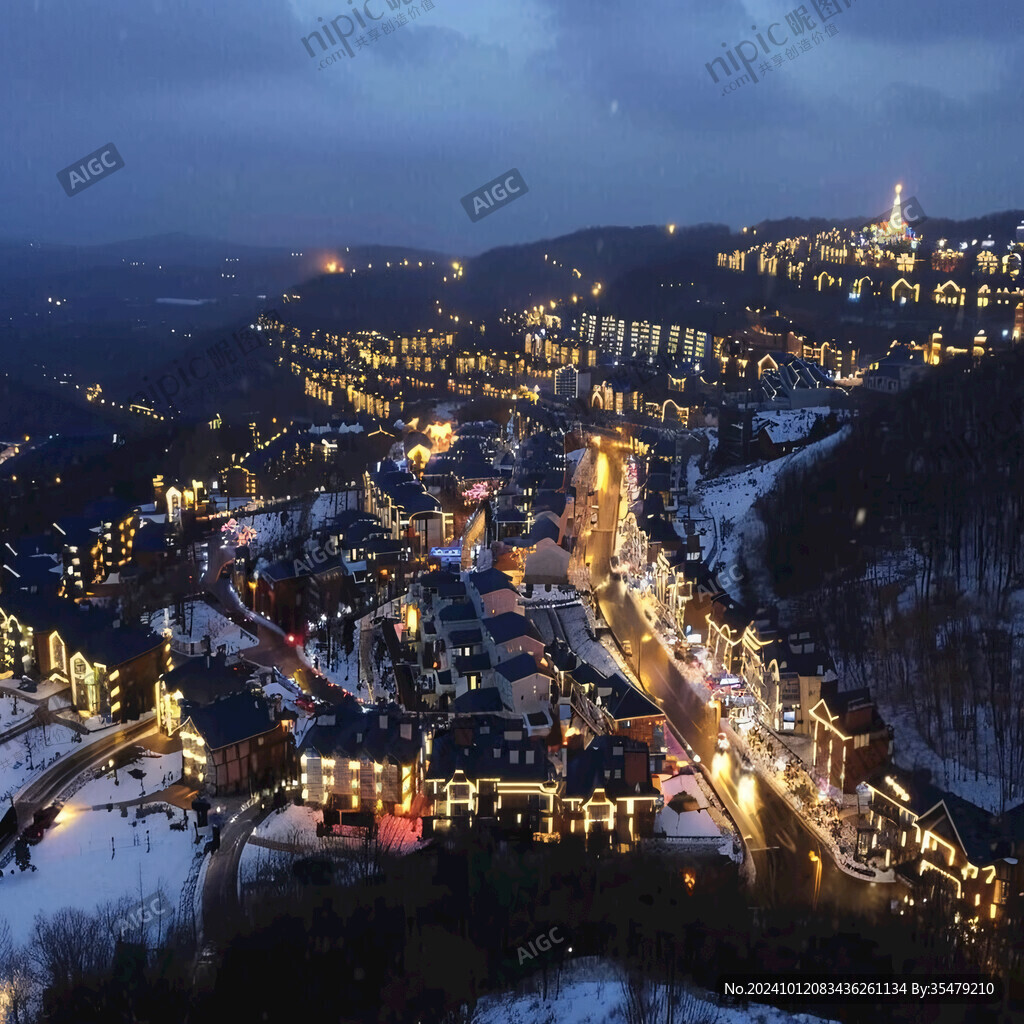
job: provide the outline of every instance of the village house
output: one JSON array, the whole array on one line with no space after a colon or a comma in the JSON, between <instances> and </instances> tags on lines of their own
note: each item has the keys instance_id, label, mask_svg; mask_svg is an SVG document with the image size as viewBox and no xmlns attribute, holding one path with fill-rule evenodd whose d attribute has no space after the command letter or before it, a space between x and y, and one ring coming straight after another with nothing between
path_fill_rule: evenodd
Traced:
<instances>
[{"instance_id":1,"label":"village house","mask_svg":"<svg viewBox=\"0 0 1024 1024\"><path fill-rule=\"evenodd\" d=\"M893 746L893 729L883 721L866 687L841 693L835 681L822 684L822 697L810 710L813 727L813 772L822 788L834 793L854 793L858 784L864 781L870 773L890 760Z\"/></svg>"},{"instance_id":2,"label":"village house","mask_svg":"<svg viewBox=\"0 0 1024 1024\"><path fill-rule=\"evenodd\" d=\"M528 736L524 721L487 715L475 715L467 718L457 718L452 727L433 736L425 779L427 792L432 804L434 830L441 830L460 823L469 826L481 820L492 820L502 829L552 835L555 830L560 782L544 739Z\"/></svg>"},{"instance_id":3,"label":"village house","mask_svg":"<svg viewBox=\"0 0 1024 1024\"><path fill-rule=\"evenodd\" d=\"M305 800L335 810L393 814L409 812L423 778L425 737L418 716L408 714L396 706L385 709L365 709L352 702L338 706L329 714L319 716L304 738L299 756L302 795Z\"/></svg>"},{"instance_id":4,"label":"village house","mask_svg":"<svg viewBox=\"0 0 1024 1024\"><path fill-rule=\"evenodd\" d=\"M205 706L183 705L181 712L182 723L179 732L183 746L183 775L185 782L210 795L218 796L273 787L293 778L296 774L293 737L289 723L277 714L273 703L258 692L252 691L223 697Z\"/></svg>"},{"instance_id":5,"label":"village house","mask_svg":"<svg viewBox=\"0 0 1024 1024\"><path fill-rule=\"evenodd\" d=\"M649 753L645 744L625 736L603 736L596 738L584 749L581 737L572 737L563 753L566 763L566 781L563 796L563 830L565 834L591 836L603 834L613 841L619 849L629 848L638 839L652 836L660 794L653 784L649 768Z\"/></svg>"},{"instance_id":6,"label":"village house","mask_svg":"<svg viewBox=\"0 0 1024 1024\"><path fill-rule=\"evenodd\" d=\"M42 593L8 587L0 595L0 671L41 680L51 679L70 684L72 704L84 717L109 716L112 721L127 722L152 709L154 685L168 663L170 644L154 632L122 624L117 617L100 608L86 607Z\"/></svg>"}]
</instances>

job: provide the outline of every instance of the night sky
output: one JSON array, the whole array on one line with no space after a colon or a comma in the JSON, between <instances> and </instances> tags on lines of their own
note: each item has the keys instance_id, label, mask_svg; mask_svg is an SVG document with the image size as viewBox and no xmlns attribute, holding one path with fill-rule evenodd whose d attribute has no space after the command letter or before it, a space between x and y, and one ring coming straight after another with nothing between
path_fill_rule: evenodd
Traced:
<instances>
[{"instance_id":1,"label":"night sky","mask_svg":"<svg viewBox=\"0 0 1024 1024\"><path fill-rule=\"evenodd\" d=\"M554 236L592 225L721 222L737 227L768 217L876 215L886 209L898 180L931 216L966 217L1020 206L1020 5L919 0L898 5L858 0L828 21L839 30L790 61L784 53L798 38L786 22L793 0L591 0L438 0L396 30L360 47L321 71L301 39L351 8L344 0L19 0L4 5L0 58L5 98L0 108L1 238L77 243L103 242L175 231L250 243L295 246L395 243L473 254L495 245ZM715 58L775 23L784 65L725 96L704 67ZM514 166L531 191L474 225L460 204L460 197ZM112 141L126 166L72 199L61 189L56 172ZM369 0L369 11L395 17L386 0Z\"/></svg>"}]
</instances>

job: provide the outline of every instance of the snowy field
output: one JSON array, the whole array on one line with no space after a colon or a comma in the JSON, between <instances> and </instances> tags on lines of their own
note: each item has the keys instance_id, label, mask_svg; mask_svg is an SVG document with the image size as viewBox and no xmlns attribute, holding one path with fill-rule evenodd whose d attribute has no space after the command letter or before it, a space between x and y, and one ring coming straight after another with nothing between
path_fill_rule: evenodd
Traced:
<instances>
[{"instance_id":1,"label":"snowy field","mask_svg":"<svg viewBox=\"0 0 1024 1024\"><path fill-rule=\"evenodd\" d=\"M248 842L242 852L239 869L239 883L252 881L269 866L281 866L297 854L314 852L333 853L343 860L347 850L359 854L364 844L361 838L316 837L316 826L323 818L322 810L308 805L300 807L290 804L284 808L273 812L252 832L254 837L271 842L288 844L292 851L280 851ZM401 818L385 814L379 821L380 846L392 853L407 853L415 849L422 834L422 821L418 818Z\"/></svg>"},{"instance_id":2,"label":"snowy field","mask_svg":"<svg viewBox=\"0 0 1024 1024\"><path fill-rule=\"evenodd\" d=\"M282 523L282 511L278 510L237 516L238 526L248 526L256 530L256 537L248 547L255 558L265 557L295 541L304 540L323 526L343 510L358 508L357 494L353 490L318 494L310 506L308 502L301 506L296 502L293 508L285 513L285 519Z\"/></svg>"},{"instance_id":3,"label":"snowy field","mask_svg":"<svg viewBox=\"0 0 1024 1024\"><path fill-rule=\"evenodd\" d=\"M322 820L322 811L309 805L299 806L290 803L285 808L273 812L257 826L253 833L256 837L281 842L293 842L298 837L303 841L309 840L316 841L316 822Z\"/></svg>"},{"instance_id":4,"label":"snowy field","mask_svg":"<svg viewBox=\"0 0 1024 1024\"><path fill-rule=\"evenodd\" d=\"M1000 812L1000 783L997 777L974 771L969 766L942 758L927 742L917 728L917 712L911 708L897 706L888 702L876 686L873 691L880 714L886 723L893 726L895 734L893 760L896 765L905 769L926 768L932 771L931 783L960 797L994 814Z\"/></svg>"},{"instance_id":5,"label":"snowy field","mask_svg":"<svg viewBox=\"0 0 1024 1024\"><path fill-rule=\"evenodd\" d=\"M204 602L197 600L186 606L183 622L175 622L172 607L162 609L150 615L150 627L158 634L170 637L174 645L179 648L188 644L201 645L205 636L210 635L212 653L216 653L222 645L229 655L252 647L258 642L254 631L248 632Z\"/></svg>"},{"instance_id":6,"label":"snowy field","mask_svg":"<svg viewBox=\"0 0 1024 1024\"><path fill-rule=\"evenodd\" d=\"M113 770L84 785L68 801L67 807L80 810L128 800L157 793L182 778L182 752L178 751L162 755L148 752L136 763L117 770L117 784L115 785Z\"/></svg>"},{"instance_id":7,"label":"snowy field","mask_svg":"<svg viewBox=\"0 0 1024 1024\"><path fill-rule=\"evenodd\" d=\"M321 841L316 835L316 824L324 819L321 808L308 805L300 806L289 804L284 808L273 812L254 830L253 835L259 838L284 843L301 843L311 845L319 845ZM392 847L404 847L415 842L421 833L421 821L417 818L401 818L385 814L380 820L380 834L383 842Z\"/></svg>"},{"instance_id":8,"label":"snowy field","mask_svg":"<svg viewBox=\"0 0 1024 1024\"><path fill-rule=\"evenodd\" d=\"M808 436L818 416L825 418L835 410L828 406L796 409L757 413L754 418L753 431L756 436L762 427L767 427L772 440L777 443L802 440Z\"/></svg>"},{"instance_id":9,"label":"snowy field","mask_svg":"<svg viewBox=\"0 0 1024 1024\"><path fill-rule=\"evenodd\" d=\"M40 706L45 706L46 700L41 704L30 703L21 696L16 696L5 692L0 695L0 735L4 734L22 724L33 716Z\"/></svg>"},{"instance_id":10,"label":"snowy field","mask_svg":"<svg viewBox=\"0 0 1024 1024\"><path fill-rule=\"evenodd\" d=\"M160 889L175 908L195 855L191 822L187 831L171 831L170 824L182 820L182 810L173 807L171 820L163 813L154 813L137 820L135 808L130 808L126 818L118 812L81 810L66 806L40 844L30 847L32 864L37 870L20 871L12 861L0 882L0 911L9 921L15 942L25 943L29 938L36 913L50 914L68 905L92 913L100 904L126 897L148 896Z\"/></svg>"},{"instance_id":11,"label":"snowy field","mask_svg":"<svg viewBox=\"0 0 1024 1024\"><path fill-rule=\"evenodd\" d=\"M780 459L748 467L699 483L700 502L693 512L694 518L707 518L715 520L717 532L717 544L710 556L712 563L723 561L727 567L736 565L739 552L748 549L761 530L759 518L752 510L756 500L774 489L779 475L799 462L816 461L847 436L848 428L844 428L831 436Z\"/></svg>"},{"instance_id":12,"label":"snowy field","mask_svg":"<svg viewBox=\"0 0 1024 1024\"><path fill-rule=\"evenodd\" d=\"M479 1002L471 1024L626 1024L625 999L617 967L593 958L585 958L567 965L558 984L549 976L548 999L543 999L540 992L485 997ZM718 1024L820 1024L824 1019L804 1014L792 1015L768 1005L752 1004L745 1008L718 1007L707 994L695 993L688 1013L676 1015L680 1022L714 1021ZM650 1015L652 1020L667 1019L663 1002L660 1012Z\"/></svg>"},{"instance_id":13,"label":"snowy field","mask_svg":"<svg viewBox=\"0 0 1024 1024\"><path fill-rule=\"evenodd\" d=\"M68 726L51 724L34 728L0 745L0 801L7 802L12 795L17 796L21 790L55 763L61 757L84 746L105 733L100 732L83 736L81 744L72 743L71 738L76 732Z\"/></svg>"}]
</instances>

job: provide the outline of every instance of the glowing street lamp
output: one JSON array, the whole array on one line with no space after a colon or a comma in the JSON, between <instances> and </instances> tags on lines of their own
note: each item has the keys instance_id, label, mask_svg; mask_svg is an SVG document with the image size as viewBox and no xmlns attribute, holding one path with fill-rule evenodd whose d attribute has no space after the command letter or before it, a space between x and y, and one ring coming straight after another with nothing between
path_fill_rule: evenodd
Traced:
<instances>
[{"instance_id":1,"label":"glowing street lamp","mask_svg":"<svg viewBox=\"0 0 1024 1024\"><path fill-rule=\"evenodd\" d=\"M816 909L820 890L822 871L823 866L821 859L817 853L813 850L809 852L809 858L815 865L815 879L813 895L813 902L812 906Z\"/></svg>"}]
</instances>

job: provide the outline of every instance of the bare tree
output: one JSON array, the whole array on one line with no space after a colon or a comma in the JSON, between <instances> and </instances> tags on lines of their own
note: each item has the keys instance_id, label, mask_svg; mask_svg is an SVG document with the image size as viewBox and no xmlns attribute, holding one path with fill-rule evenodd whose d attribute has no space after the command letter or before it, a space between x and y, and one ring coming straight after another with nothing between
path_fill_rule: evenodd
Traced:
<instances>
[{"instance_id":1,"label":"bare tree","mask_svg":"<svg viewBox=\"0 0 1024 1024\"><path fill-rule=\"evenodd\" d=\"M112 943L108 935L104 935L100 919L77 908L66 907L49 916L37 913L27 953L29 961L37 981L43 988L64 991L74 988L108 968L112 960Z\"/></svg>"},{"instance_id":2,"label":"bare tree","mask_svg":"<svg viewBox=\"0 0 1024 1024\"><path fill-rule=\"evenodd\" d=\"M28 1019L28 1009L35 996L35 990L24 949L17 945L14 941L10 926L6 919L0 919L0 1011L4 1024L11 1022L18 1024Z\"/></svg>"}]
</instances>

